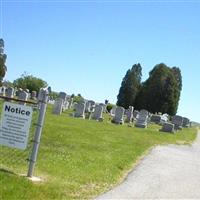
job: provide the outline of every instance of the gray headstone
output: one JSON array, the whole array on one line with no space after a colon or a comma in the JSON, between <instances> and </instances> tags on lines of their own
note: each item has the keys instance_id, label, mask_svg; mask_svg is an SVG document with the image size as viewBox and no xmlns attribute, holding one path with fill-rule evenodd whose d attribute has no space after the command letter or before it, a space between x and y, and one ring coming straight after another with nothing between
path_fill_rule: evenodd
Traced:
<instances>
[{"instance_id":1,"label":"gray headstone","mask_svg":"<svg viewBox=\"0 0 200 200\"><path fill-rule=\"evenodd\" d=\"M115 116L116 106L112 106L114 107L110 110L110 115L113 116Z\"/></svg>"},{"instance_id":2,"label":"gray headstone","mask_svg":"<svg viewBox=\"0 0 200 200\"><path fill-rule=\"evenodd\" d=\"M190 120L188 118L184 117L183 118L183 127L189 127L190 125Z\"/></svg>"},{"instance_id":3,"label":"gray headstone","mask_svg":"<svg viewBox=\"0 0 200 200\"><path fill-rule=\"evenodd\" d=\"M172 117L172 122L174 125L175 130L179 130L177 129L181 130L182 129L183 121L183 117L178 115L176 115Z\"/></svg>"},{"instance_id":4,"label":"gray headstone","mask_svg":"<svg viewBox=\"0 0 200 200\"><path fill-rule=\"evenodd\" d=\"M60 115L62 113L63 105L63 99L59 98L57 98L54 103L53 109L52 113L58 115Z\"/></svg>"},{"instance_id":5,"label":"gray headstone","mask_svg":"<svg viewBox=\"0 0 200 200\"><path fill-rule=\"evenodd\" d=\"M174 133L174 124L168 122L164 122L161 129L159 131L165 132Z\"/></svg>"},{"instance_id":6,"label":"gray headstone","mask_svg":"<svg viewBox=\"0 0 200 200\"><path fill-rule=\"evenodd\" d=\"M18 94L18 99L20 100L27 101L28 97L28 93L24 91L20 91ZM27 104L24 102L19 102L19 104L23 105Z\"/></svg>"},{"instance_id":7,"label":"gray headstone","mask_svg":"<svg viewBox=\"0 0 200 200\"><path fill-rule=\"evenodd\" d=\"M37 98L37 92L36 91L32 91L31 94L31 99L36 100Z\"/></svg>"},{"instance_id":8,"label":"gray headstone","mask_svg":"<svg viewBox=\"0 0 200 200\"><path fill-rule=\"evenodd\" d=\"M138 110L134 110L133 113L133 118L136 119L139 114L139 111Z\"/></svg>"},{"instance_id":9,"label":"gray headstone","mask_svg":"<svg viewBox=\"0 0 200 200\"><path fill-rule=\"evenodd\" d=\"M103 106L99 105L96 105L95 108L94 112L92 116L92 119L98 120L102 121L103 119Z\"/></svg>"},{"instance_id":10,"label":"gray headstone","mask_svg":"<svg viewBox=\"0 0 200 200\"><path fill-rule=\"evenodd\" d=\"M75 110L74 117L82 118L85 119L85 103L78 103L80 104L75 104Z\"/></svg>"},{"instance_id":11,"label":"gray headstone","mask_svg":"<svg viewBox=\"0 0 200 200\"><path fill-rule=\"evenodd\" d=\"M124 122L124 118L123 120L125 109L122 107L117 107L115 111L115 115L112 121L113 122L117 124L123 124Z\"/></svg>"},{"instance_id":12,"label":"gray headstone","mask_svg":"<svg viewBox=\"0 0 200 200\"><path fill-rule=\"evenodd\" d=\"M6 97L13 98L14 96L14 88L10 87L9 86L6 90Z\"/></svg>"},{"instance_id":13,"label":"gray headstone","mask_svg":"<svg viewBox=\"0 0 200 200\"><path fill-rule=\"evenodd\" d=\"M150 121L156 123L156 124L160 124L161 122L161 115L153 114L151 117Z\"/></svg>"},{"instance_id":14,"label":"gray headstone","mask_svg":"<svg viewBox=\"0 0 200 200\"><path fill-rule=\"evenodd\" d=\"M3 85L1 88L0 86L0 96L5 96L5 93L6 89Z\"/></svg>"},{"instance_id":15,"label":"gray headstone","mask_svg":"<svg viewBox=\"0 0 200 200\"><path fill-rule=\"evenodd\" d=\"M60 98L64 100L65 102L67 95L65 92L60 92L58 96Z\"/></svg>"},{"instance_id":16,"label":"gray headstone","mask_svg":"<svg viewBox=\"0 0 200 200\"><path fill-rule=\"evenodd\" d=\"M141 128L146 128L147 127L148 119L148 113L149 115L148 111L144 110L141 110L138 115L136 119L135 126Z\"/></svg>"},{"instance_id":17,"label":"gray headstone","mask_svg":"<svg viewBox=\"0 0 200 200\"><path fill-rule=\"evenodd\" d=\"M133 121L133 113L134 107L133 106L129 106L129 107L126 111L126 120L129 124L130 123Z\"/></svg>"}]
</instances>

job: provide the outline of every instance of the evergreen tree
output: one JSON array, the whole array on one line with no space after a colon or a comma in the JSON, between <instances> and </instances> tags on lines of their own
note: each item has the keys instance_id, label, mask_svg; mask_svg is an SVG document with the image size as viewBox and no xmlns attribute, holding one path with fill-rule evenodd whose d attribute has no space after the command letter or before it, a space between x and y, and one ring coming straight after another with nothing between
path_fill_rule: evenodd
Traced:
<instances>
[{"instance_id":1,"label":"evergreen tree","mask_svg":"<svg viewBox=\"0 0 200 200\"><path fill-rule=\"evenodd\" d=\"M130 106L135 106L135 103L136 97L140 88L142 72L142 68L140 64L139 63L134 65L133 64L132 68L127 71L125 76L122 81L121 86L119 90L119 93L117 97L117 105L122 107L127 108Z\"/></svg>"},{"instance_id":2,"label":"evergreen tree","mask_svg":"<svg viewBox=\"0 0 200 200\"><path fill-rule=\"evenodd\" d=\"M7 70L5 63L6 62L6 58L7 58L6 54L4 54L4 40L2 39L0 39L0 85L2 85L2 81L4 77Z\"/></svg>"},{"instance_id":3,"label":"evergreen tree","mask_svg":"<svg viewBox=\"0 0 200 200\"><path fill-rule=\"evenodd\" d=\"M137 98L137 108L141 109L143 108L153 113L158 112L167 113L171 115L175 115L177 111L179 98L180 96L180 91L182 87L182 83L181 76L179 68L172 68L167 67L164 63L160 63L153 68L153 70L151 70L149 74L149 78L142 84L142 87L139 94Z\"/></svg>"}]
</instances>

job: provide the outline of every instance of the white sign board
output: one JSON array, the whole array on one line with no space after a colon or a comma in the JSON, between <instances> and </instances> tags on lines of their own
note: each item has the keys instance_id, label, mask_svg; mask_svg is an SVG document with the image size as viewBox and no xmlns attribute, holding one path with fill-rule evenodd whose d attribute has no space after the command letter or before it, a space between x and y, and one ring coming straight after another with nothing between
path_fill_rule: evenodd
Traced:
<instances>
[{"instance_id":1,"label":"white sign board","mask_svg":"<svg viewBox=\"0 0 200 200\"><path fill-rule=\"evenodd\" d=\"M11 147L16 148L22 149L26 149L28 139L30 124L31 126L32 112L32 107L8 102L5 102L3 106L0 128L0 144Z\"/></svg>"}]
</instances>

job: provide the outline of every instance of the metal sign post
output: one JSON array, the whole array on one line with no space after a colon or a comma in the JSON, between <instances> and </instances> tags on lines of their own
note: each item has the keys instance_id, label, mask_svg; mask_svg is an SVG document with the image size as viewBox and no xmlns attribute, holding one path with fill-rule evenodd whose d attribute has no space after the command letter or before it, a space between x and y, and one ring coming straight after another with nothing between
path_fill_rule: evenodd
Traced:
<instances>
[{"instance_id":1,"label":"metal sign post","mask_svg":"<svg viewBox=\"0 0 200 200\"><path fill-rule=\"evenodd\" d=\"M32 177L37 157L40 141L42 129L44 122L46 110L48 98L48 91L43 89L40 90L39 101L39 113L38 122L37 122L35 134L33 142L33 146L32 153L31 152L29 167L27 175L28 177Z\"/></svg>"}]
</instances>

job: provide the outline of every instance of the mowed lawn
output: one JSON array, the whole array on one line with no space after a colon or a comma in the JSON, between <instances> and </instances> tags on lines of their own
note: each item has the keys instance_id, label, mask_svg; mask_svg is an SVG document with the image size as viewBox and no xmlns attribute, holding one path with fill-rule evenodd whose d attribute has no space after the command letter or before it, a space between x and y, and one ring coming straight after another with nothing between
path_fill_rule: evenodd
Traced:
<instances>
[{"instance_id":1,"label":"mowed lawn","mask_svg":"<svg viewBox=\"0 0 200 200\"><path fill-rule=\"evenodd\" d=\"M42 178L44 182L38 183L32 183L24 177L9 172L2 169L0 171L0 199L7 200L21 200L25 199L29 200L34 199L40 200L47 199L91 199L122 181L126 174L131 170L141 157L145 155L151 147L159 144L186 143L190 143L195 139L197 130L194 128L186 128L175 134L162 133L158 131L161 127L157 125L151 125L146 129L130 127L126 124L122 125L116 125L111 123L108 115L105 116L104 122L97 122L93 120L88 120L78 119L71 117L68 111L59 116L51 114L52 106L49 104L46 116L45 125L43 130L37 163L35 170L34 175ZM16 170L22 166L21 165L9 166Z\"/></svg>"}]
</instances>

